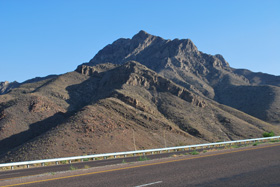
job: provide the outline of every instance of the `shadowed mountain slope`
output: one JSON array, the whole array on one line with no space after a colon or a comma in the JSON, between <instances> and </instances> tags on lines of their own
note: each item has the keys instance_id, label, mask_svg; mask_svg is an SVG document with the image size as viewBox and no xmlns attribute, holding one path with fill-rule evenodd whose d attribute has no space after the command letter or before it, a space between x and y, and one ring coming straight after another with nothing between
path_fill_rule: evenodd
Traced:
<instances>
[{"instance_id":1,"label":"shadowed mountain slope","mask_svg":"<svg viewBox=\"0 0 280 187\"><path fill-rule=\"evenodd\" d=\"M273 130L278 133L278 129L273 126L239 111L219 104L207 98L202 97L167 79L138 62L131 61L121 65L103 64L92 67L83 66L75 72L71 72L51 79L23 85L13 90L8 94L0 96L1 102L1 110L3 114L0 120L0 135L1 139L0 143L2 154L0 158L1 162L48 158L75 155L122 151L188 144L255 137L260 137L263 132ZM16 128L16 133L11 133Z\"/></svg>"}]
</instances>

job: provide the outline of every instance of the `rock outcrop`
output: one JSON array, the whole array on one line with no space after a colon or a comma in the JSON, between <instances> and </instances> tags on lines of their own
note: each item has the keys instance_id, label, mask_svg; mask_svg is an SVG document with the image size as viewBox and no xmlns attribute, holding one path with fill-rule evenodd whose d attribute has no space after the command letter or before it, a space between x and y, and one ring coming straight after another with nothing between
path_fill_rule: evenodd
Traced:
<instances>
[{"instance_id":1,"label":"rock outcrop","mask_svg":"<svg viewBox=\"0 0 280 187\"><path fill-rule=\"evenodd\" d=\"M18 87L20 84L19 83L15 81L10 83L7 81L3 82L0 82L0 95L3 94L7 93L8 92L12 89Z\"/></svg>"},{"instance_id":2,"label":"rock outcrop","mask_svg":"<svg viewBox=\"0 0 280 187\"><path fill-rule=\"evenodd\" d=\"M220 54L214 55L210 55L199 51L190 39L182 39L166 40L160 37L151 35L143 31L141 31L130 39L120 39L108 45L101 50L85 65L92 66L109 62L118 65L126 63L128 61L133 60L138 62L153 70L157 73L170 80L201 96L205 96L218 102L233 107L263 120L273 123L280 122L280 114L280 110L274 107L270 107L270 103L279 104L278 88L273 89L275 97L263 100L262 94L255 94L260 96L253 101L260 104L255 105L262 109L260 112L254 112L254 107L250 107L253 103L244 103L237 105L244 97L248 97L247 92L252 94L253 87L266 85L280 87L280 77L261 73L254 73L248 70L240 70L231 68L226 60ZM242 94L237 94L241 97L234 97L234 92L228 92L228 90L237 90L240 85L243 88L248 88L248 91L242 89ZM273 117L268 114L274 114Z\"/></svg>"}]
</instances>

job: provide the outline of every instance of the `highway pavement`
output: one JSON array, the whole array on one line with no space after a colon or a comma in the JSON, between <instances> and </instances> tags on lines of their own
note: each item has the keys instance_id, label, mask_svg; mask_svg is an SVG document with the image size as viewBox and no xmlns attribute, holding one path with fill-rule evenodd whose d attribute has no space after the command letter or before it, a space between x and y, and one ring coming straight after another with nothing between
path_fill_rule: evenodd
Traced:
<instances>
[{"instance_id":1,"label":"highway pavement","mask_svg":"<svg viewBox=\"0 0 280 187\"><path fill-rule=\"evenodd\" d=\"M69 164L65 164L55 165L40 167L34 167L23 169L12 170L0 171L0 181L6 179L18 177L28 176L41 174L46 173L48 173L57 172L70 170L70 167L73 167L77 169L81 169L87 167L97 167L109 165L118 164L125 162L134 162L138 161L140 156L136 156L134 157L127 157L112 159L98 160L92 161L80 162ZM191 152L190 150L185 150L187 151L182 151L166 153L150 155L144 155L149 159L157 159L169 157L175 154L183 154ZM197 151L202 151L202 149L197 149ZM203 149L205 150L209 150L208 147L207 149ZM224 147L220 147L221 149Z\"/></svg>"},{"instance_id":2,"label":"highway pavement","mask_svg":"<svg viewBox=\"0 0 280 187\"><path fill-rule=\"evenodd\" d=\"M138 162L133 164L123 164L113 168L105 167L98 170L90 170L87 172L73 174L69 173L64 176L55 175L51 177L44 179L36 177L31 177L27 179L15 180L4 180L0 181L0 186L29 186L34 187L65 186L69 187L76 186L104 186L108 187L113 186L135 186L139 187L146 186L150 186L154 187L159 186L227 186L280 186L280 144L272 144L253 147L248 147L240 149L235 149L216 152L210 152L192 156L189 155L180 157L153 161Z\"/></svg>"}]
</instances>

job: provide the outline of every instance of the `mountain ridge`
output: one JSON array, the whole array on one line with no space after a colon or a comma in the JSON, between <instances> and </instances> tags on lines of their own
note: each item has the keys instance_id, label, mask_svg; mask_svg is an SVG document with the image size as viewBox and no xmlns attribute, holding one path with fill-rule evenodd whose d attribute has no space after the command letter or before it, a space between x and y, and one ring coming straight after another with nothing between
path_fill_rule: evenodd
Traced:
<instances>
[{"instance_id":1,"label":"mountain ridge","mask_svg":"<svg viewBox=\"0 0 280 187\"><path fill-rule=\"evenodd\" d=\"M131 60L137 61L158 73L164 77L173 81L178 84L191 90L201 96L205 96L216 101L238 109L242 108L235 105L230 102L226 102L232 97L230 93L226 96L223 95L223 90L228 88L233 89L237 86L262 86L266 85L279 87L280 83L280 76L276 76L262 73L254 73L248 70L236 69L232 68L222 55L218 54L213 56L199 51L190 39L182 39L166 40L160 37L151 35L144 31L141 31L130 39L120 39L106 46L101 50L85 65L92 66L106 62L119 65ZM261 119L272 123L276 122L280 122L280 118L276 116L280 115L280 111L274 107L270 109L267 105L262 108L269 108L269 113L276 113L273 117L260 115L253 112L254 108L243 111ZM277 95L275 102L279 102L278 101L278 87L274 95ZM248 97L246 91L242 97ZM263 98L256 98L257 100L261 100ZM266 113L266 111L261 112Z\"/></svg>"},{"instance_id":2,"label":"mountain ridge","mask_svg":"<svg viewBox=\"0 0 280 187\"><path fill-rule=\"evenodd\" d=\"M79 65L75 71L59 75L28 81L0 96L0 162L9 162L88 154L123 151L161 147L240 139L261 137L263 132L272 131L280 134L280 129L270 124L279 120L279 109L280 95L277 78L270 75L255 74L245 70L238 70L231 68L224 58L220 55L213 56L199 51L190 39L180 39L168 40L141 31L130 39L119 39L98 52L94 58L88 63Z\"/></svg>"}]
</instances>

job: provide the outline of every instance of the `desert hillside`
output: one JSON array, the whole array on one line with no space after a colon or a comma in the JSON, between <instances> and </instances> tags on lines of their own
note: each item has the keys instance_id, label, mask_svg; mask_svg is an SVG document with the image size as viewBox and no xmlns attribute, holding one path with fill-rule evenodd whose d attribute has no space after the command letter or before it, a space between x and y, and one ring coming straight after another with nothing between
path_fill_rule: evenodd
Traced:
<instances>
[{"instance_id":1,"label":"desert hillside","mask_svg":"<svg viewBox=\"0 0 280 187\"><path fill-rule=\"evenodd\" d=\"M0 162L7 162L69 156L109 152L113 152L181 145L259 137L266 131L274 131L276 135L280 133L279 127L270 124L270 122L279 122L279 93L278 77L259 73L253 73L248 70L238 70L231 68L221 55L213 56L200 52L190 40L166 40L141 31L131 39L120 39L104 48L88 63L79 65L75 71L66 73L61 75L38 78L19 84L9 90L7 84L0 98Z\"/></svg>"}]
</instances>

